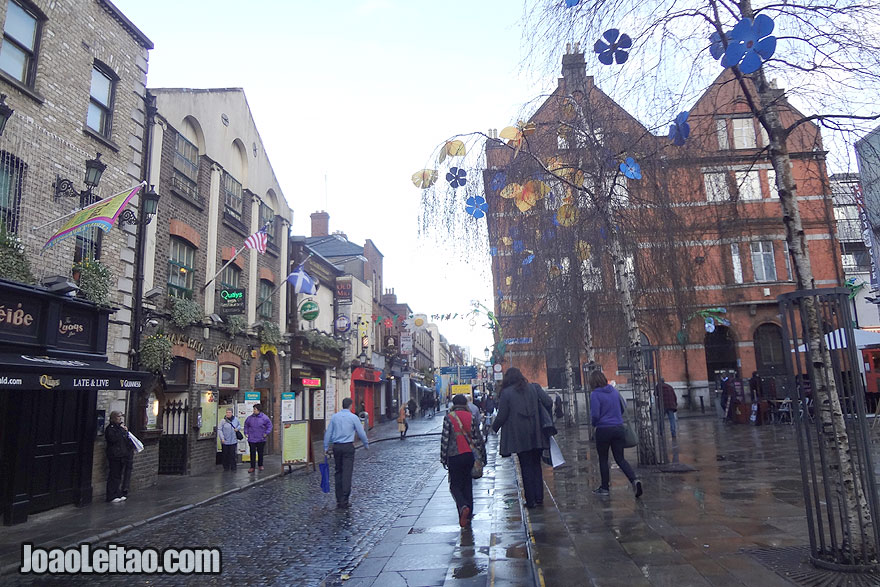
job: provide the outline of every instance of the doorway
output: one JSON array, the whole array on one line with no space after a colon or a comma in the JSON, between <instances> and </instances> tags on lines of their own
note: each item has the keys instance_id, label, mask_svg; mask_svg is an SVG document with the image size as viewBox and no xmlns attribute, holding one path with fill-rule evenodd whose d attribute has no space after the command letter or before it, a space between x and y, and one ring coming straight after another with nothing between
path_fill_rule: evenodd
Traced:
<instances>
[{"instance_id":1,"label":"doorway","mask_svg":"<svg viewBox=\"0 0 880 587\"><path fill-rule=\"evenodd\" d=\"M30 513L39 512L75 502L80 468L80 442L82 434L83 416L82 411L83 397L87 392L54 389L28 392L34 403L32 430L33 434L33 457L30 474Z\"/></svg>"},{"instance_id":2,"label":"doorway","mask_svg":"<svg viewBox=\"0 0 880 587\"><path fill-rule=\"evenodd\" d=\"M738 373L739 369L737 361L736 343L729 328L718 324L713 332L707 332L704 341L707 371L707 380L715 381L717 375L733 371Z\"/></svg>"}]
</instances>

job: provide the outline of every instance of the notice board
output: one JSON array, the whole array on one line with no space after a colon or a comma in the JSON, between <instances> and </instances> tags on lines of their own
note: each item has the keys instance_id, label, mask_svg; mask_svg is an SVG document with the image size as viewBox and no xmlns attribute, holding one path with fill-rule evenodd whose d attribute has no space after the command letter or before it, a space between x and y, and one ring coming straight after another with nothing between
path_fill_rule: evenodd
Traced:
<instances>
[{"instance_id":1,"label":"notice board","mask_svg":"<svg viewBox=\"0 0 880 587\"><path fill-rule=\"evenodd\" d=\"M283 422L283 438L282 457L283 465L287 465L303 463L309 463L309 421Z\"/></svg>"}]
</instances>

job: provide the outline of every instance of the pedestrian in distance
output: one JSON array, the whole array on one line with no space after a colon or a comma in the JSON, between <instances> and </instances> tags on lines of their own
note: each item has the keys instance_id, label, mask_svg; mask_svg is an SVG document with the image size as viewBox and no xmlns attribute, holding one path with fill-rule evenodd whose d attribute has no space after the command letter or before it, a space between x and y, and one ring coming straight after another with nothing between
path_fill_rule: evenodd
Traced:
<instances>
[{"instance_id":1,"label":"pedestrian in distance","mask_svg":"<svg viewBox=\"0 0 880 587\"><path fill-rule=\"evenodd\" d=\"M218 431L221 441L223 470L228 471L235 471L237 468L237 453L238 435L240 435L240 424L238 420L234 415L232 409L227 409L225 416L221 422Z\"/></svg>"},{"instance_id":2,"label":"pedestrian in distance","mask_svg":"<svg viewBox=\"0 0 880 587\"><path fill-rule=\"evenodd\" d=\"M414 399L411 397L407 403L407 405L409 412L409 418L416 418L417 414L417 405Z\"/></svg>"},{"instance_id":3,"label":"pedestrian in distance","mask_svg":"<svg viewBox=\"0 0 880 587\"><path fill-rule=\"evenodd\" d=\"M259 403L253 405L253 413L245 420L244 433L248 441L250 452L250 466L248 473L253 473L257 466L260 471L264 470L263 461L266 440L273 430L273 426L271 420L262 411L262 405Z\"/></svg>"},{"instance_id":4,"label":"pedestrian in distance","mask_svg":"<svg viewBox=\"0 0 880 587\"><path fill-rule=\"evenodd\" d=\"M550 447L549 438L544 435L539 411L542 406L548 410L552 409L552 401L547 393L538 385L531 385L517 368L513 367L506 371L502 380L498 411L492 427L495 432L502 431L499 448L502 458L516 453L522 472L526 508L532 508L543 503L543 481L541 463L542 452Z\"/></svg>"},{"instance_id":5,"label":"pedestrian in distance","mask_svg":"<svg viewBox=\"0 0 880 587\"><path fill-rule=\"evenodd\" d=\"M601 485L592 492L598 495L606 496L610 494L610 471L608 455L610 449L618 466L624 473L630 482L637 498L642 495L642 483L637 477L632 467L624 457L625 434L623 412L626 404L616 388L609 384L601 370L593 370L589 376L589 383L592 389L590 400L591 421L596 430L595 438L599 461Z\"/></svg>"},{"instance_id":6,"label":"pedestrian in distance","mask_svg":"<svg viewBox=\"0 0 880 587\"><path fill-rule=\"evenodd\" d=\"M671 437L674 439L677 435L677 420L676 416L677 408L677 398L673 387L661 379L655 388L655 398L661 399L662 392L662 405L665 413L669 421Z\"/></svg>"},{"instance_id":7,"label":"pedestrian in distance","mask_svg":"<svg viewBox=\"0 0 880 587\"><path fill-rule=\"evenodd\" d=\"M335 464L335 471L334 480L337 508L346 509L350 507L350 498L353 468L355 453L354 441L355 433L359 437L365 449L369 449L368 439L360 420L350 409L353 402L350 398L344 398L342 404L342 411L338 412L332 416L324 436L323 442L325 455L330 456L330 450L332 446L332 454Z\"/></svg>"},{"instance_id":8,"label":"pedestrian in distance","mask_svg":"<svg viewBox=\"0 0 880 587\"><path fill-rule=\"evenodd\" d=\"M405 438L408 430L408 423L406 417L406 409L402 406L399 411L399 414L397 420L401 440Z\"/></svg>"},{"instance_id":9,"label":"pedestrian in distance","mask_svg":"<svg viewBox=\"0 0 880 587\"><path fill-rule=\"evenodd\" d=\"M478 424L468 406L467 398L463 395L456 395L453 400L453 408L444 418L442 427L440 459L443 467L448 469L448 475L450 492L456 504L460 525L463 529L469 526L473 513L473 478L471 473L476 458L480 458L485 463L485 448Z\"/></svg>"},{"instance_id":10,"label":"pedestrian in distance","mask_svg":"<svg viewBox=\"0 0 880 587\"><path fill-rule=\"evenodd\" d=\"M492 425L496 409L496 403L494 398L492 395L488 395L484 403L485 419L485 426L487 435Z\"/></svg>"},{"instance_id":11,"label":"pedestrian in distance","mask_svg":"<svg viewBox=\"0 0 880 587\"><path fill-rule=\"evenodd\" d=\"M109 502L118 503L126 500L129 486L135 448L129 436L128 430L124 423L124 418L120 411L112 411L110 415L110 423L106 428L104 433L105 437L108 462L108 475L106 485L106 494L105 499Z\"/></svg>"},{"instance_id":12,"label":"pedestrian in distance","mask_svg":"<svg viewBox=\"0 0 880 587\"><path fill-rule=\"evenodd\" d=\"M557 420L562 419L564 415L563 402L560 394L556 394L554 405L555 416Z\"/></svg>"}]
</instances>

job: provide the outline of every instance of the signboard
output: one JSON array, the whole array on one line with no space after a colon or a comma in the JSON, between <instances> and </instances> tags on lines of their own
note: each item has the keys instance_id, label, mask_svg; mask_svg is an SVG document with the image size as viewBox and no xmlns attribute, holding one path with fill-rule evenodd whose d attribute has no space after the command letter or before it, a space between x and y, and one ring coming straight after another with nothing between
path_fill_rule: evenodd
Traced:
<instances>
[{"instance_id":1,"label":"signboard","mask_svg":"<svg viewBox=\"0 0 880 587\"><path fill-rule=\"evenodd\" d=\"M494 364L493 369L494 372L498 373L502 372L503 369L501 364Z\"/></svg>"},{"instance_id":2,"label":"signboard","mask_svg":"<svg viewBox=\"0 0 880 587\"><path fill-rule=\"evenodd\" d=\"M441 367L440 372L443 375L456 375L463 379L472 379L477 377L477 367L468 365L459 365L457 366L451 366Z\"/></svg>"},{"instance_id":3,"label":"signboard","mask_svg":"<svg viewBox=\"0 0 880 587\"><path fill-rule=\"evenodd\" d=\"M335 327L336 331L341 333L345 333L349 331L351 327L351 321L346 315L341 315L337 317L335 323Z\"/></svg>"},{"instance_id":4,"label":"signboard","mask_svg":"<svg viewBox=\"0 0 880 587\"><path fill-rule=\"evenodd\" d=\"M283 425L282 458L282 465L287 465L299 463L308 463L309 425L309 421L299 421L295 422L285 422Z\"/></svg>"},{"instance_id":5,"label":"signboard","mask_svg":"<svg viewBox=\"0 0 880 587\"><path fill-rule=\"evenodd\" d=\"M531 337L522 337L518 338L509 338L504 340L505 345L526 344L532 344L533 340Z\"/></svg>"},{"instance_id":6,"label":"signboard","mask_svg":"<svg viewBox=\"0 0 880 587\"><path fill-rule=\"evenodd\" d=\"M401 354L407 355L412 354L413 348L413 337L412 333L407 331L400 332L400 350Z\"/></svg>"},{"instance_id":7,"label":"signboard","mask_svg":"<svg viewBox=\"0 0 880 587\"><path fill-rule=\"evenodd\" d=\"M328 378L325 393L325 419L336 413L336 381L332 378Z\"/></svg>"},{"instance_id":8,"label":"signboard","mask_svg":"<svg viewBox=\"0 0 880 587\"><path fill-rule=\"evenodd\" d=\"M451 386L451 392L453 395L462 394L469 394L473 391L471 385L467 384L459 384Z\"/></svg>"},{"instance_id":9,"label":"signboard","mask_svg":"<svg viewBox=\"0 0 880 587\"><path fill-rule=\"evenodd\" d=\"M218 424L218 396L213 390L208 390L200 393L201 422L199 428L199 438L211 438L215 433L215 428ZM225 418L225 410L223 415Z\"/></svg>"},{"instance_id":10,"label":"signboard","mask_svg":"<svg viewBox=\"0 0 880 587\"><path fill-rule=\"evenodd\" d=\"M85 351L90 351L93 345L93 327L95 322L94 313L73 308L63 308L58 326L58 344L64 348L77 349Z\"/></svg>"},{"instance_id":11,"label":"signboard","mask_svg":"<svg viewBox=\"0 0 880 587\"><path fill-rule=\"evenodd\" d=\"M253 406L260 402L260 392L244 392L244 401L236 406L237 409L236 414L242 427L242 432L247 417L253 414ZM238 442L237 449L237 453L244 456L242 458L243 462L248 462L250 459L249 449L246 437Z\"/></svg>"},{"instance_id":12,"label":"signboard","mask_svg":"<svg viewBox=\"0 0 880 587\"><path fill-rule=\"evenodd\" d=\"M215 386L218 385L218 362L202 359L196 359L196 370L195 383L199 384Z\"/></svg>"},{"instance_id":13,"label":"signboard","mask_svg":"<svg viewBox=\"0 0 880 587\"><path fill-rule=\"evenodd\" d=\"M218 290L219 304L219 313L227 316L244 314L246 310L246 298L245 289L239 288L223 288Z\"/></svg>"},{"instance_id":14,"label":"signboard","mask_svg":"<svg viewBox=\"0 0 880 587\"><path fill-rule=\"evenodd\" d=\"M313 388L317 387L321 387L321 378L301 378L301 382L304 387L309 387Z\"/></svg>"},{"instance_id":15,"label":"signboard","mask_svg":"<svg viewBox=\"0 0 880 587\"><path fill-rule=\"evenodd\" d=\"M325 394L323 389L315 389L313 392L313 420L325 420Z\"/></svg>"},{"instance_id":16,"label":"signboard","mask_svg":"<svg viewBox=\"0 0 880 587\"><path fill-rule=\"evenodd\" d=\"M292 421L296 418L294 417L295 403L295 392L283 392L281 395L281 418L282 422L287 422Z\"/></svg>"},{"instance_id":17,"label":"signboard","mask_svg":"<svg viewBox=\"0 0 880 587\"><path fill-rule=\"evenodd\" d=\"M26 295L18 293L10 293L3 296L0 300L0 332L5 340L38 343L39 330L42 307L39 299L30 299Z\"/></svg>"},{"instance_id":18,"label":"signboard","mask_svg":"<svg viewBox=\"0 0 880 587\"><path fill-rule=\"evenodd\" d=\"M352 282L349 278L348 280L336 280L336 298L338 303L347 304L352 303Z\"/></svg>"},{"instance_id":19,"label":"signboard","mask_svg":"<svg viewBox=\"0 0 880 587\"><path fill-rule=\"evenodd\" d=\"M503 374L501 371L498 371L494 372L494 380L497 381L501 381L503 378Z\"/></svg>"},{"instance_id":20,"label":"signboard","mask_svg":"<svg viewBox=\"0 0 880 587\"><path fill-rule=\"evenodd\" d=\"M300 315L303 320L308 321L313 321L318 317L320 313L320 309L318 305L315 301L311 300L306 300L301 304L300 309Z\"/></svg>"}]
</instances>

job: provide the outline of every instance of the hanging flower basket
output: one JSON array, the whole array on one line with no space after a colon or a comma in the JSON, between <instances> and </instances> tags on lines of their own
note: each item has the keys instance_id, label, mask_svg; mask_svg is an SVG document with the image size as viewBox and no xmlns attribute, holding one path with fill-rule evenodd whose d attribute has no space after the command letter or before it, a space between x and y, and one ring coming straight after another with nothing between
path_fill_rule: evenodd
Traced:
<instances>
[{"instance_id":1,"label":"hanging flower basket","mask_svg":"<svg viewBox=\"0 0 880 587\"><path fill-rule=\"evenodd\" d=\"M264 321L261 326L259 336L261 344L265 345L276 346L282 342L282 338L279 327L275 323Z\"/></svg>"},{"instance_id":2,"label":"hanging flower basket","mask_svg":"<svg viewBox=\"0 0 880 587\"><path fill-rule=\"evenodd\" d=\"M141 368L153 373L157 373L165 371L170 368L173 360L173 345L169 338L162 333L156 333L143 339L138 350Z\"/></svg>"},{"instance_id":3,"label":"hanging flower basket","mask_svg":"<svg viewBox=\"0 0 880 587\"><path fill-rule=\"evenodd\" d=\"M109 306L111 275L110 269L99 260L85 260L75 264L72 268L72 275L77 282L79 289L77 296L104 307Z\"/></svg>"},{"instance_id":4,"label":"hanging flower basket","mask_svg":"<svg viewBox=\"0 0 880 587\"><path fill-rule=\"evenodd\" d=\"M171 313L171 322L179 328L184 328L197 322L201 321L204 316L202 306L196 302L192 300L182 298L176 298L173 302Z\"/></svg>"},{"instance_id":5,"label":"hanging flower basket","mask_svg":"<svg viewBox=\"0 0 880 587\"><path fill-rule=\"evenodd\" d=\"M244 317L233 315L235 316L230 316L225 319L225 329L229 336L233 337L246 331L247 327L247 321Z\"/></svg>"},{"instance_id":6,"label":"hanging flower basket","mask_svg":"<svg viewBox=\"0 0 880 587\"><path fill-rule=\"evenodd\" d=\"M35 280L30 268L30 264L20 240L16 234L8 231L4 223L0 220L0 278L27 284L33 284Z\"/></svg>"}]
</instances>

